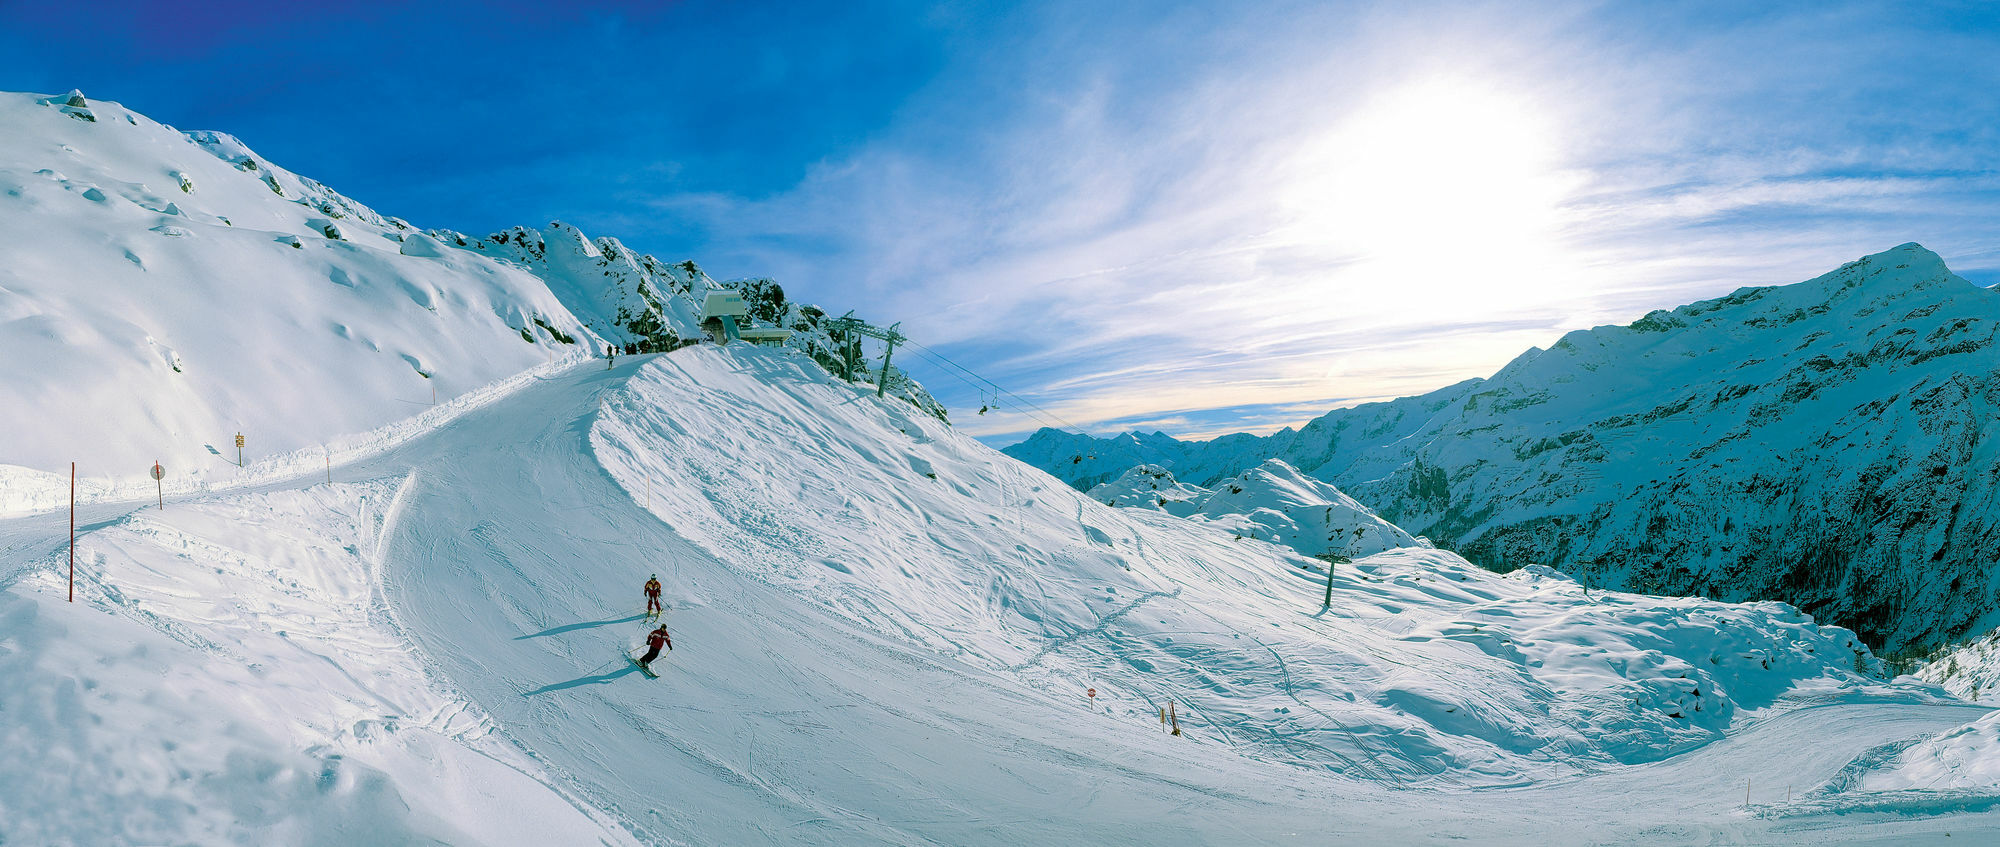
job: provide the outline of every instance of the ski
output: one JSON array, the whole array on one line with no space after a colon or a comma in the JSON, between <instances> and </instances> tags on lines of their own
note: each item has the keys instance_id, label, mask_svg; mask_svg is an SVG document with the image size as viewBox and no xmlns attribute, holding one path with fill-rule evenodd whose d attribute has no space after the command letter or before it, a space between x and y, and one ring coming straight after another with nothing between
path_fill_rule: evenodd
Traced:
<instances>
[{"instance_id":1,"label":"ski","mask_svg":"<svg viewBox=\"0 0 2000 847\"><path fill-rule=\"evenodd\" d=\"M630 663L646 676L651 679L658 679L658 675L645 665L640 663L637 659L627 655L626 657Z\"/></svg>"}]
</instances>

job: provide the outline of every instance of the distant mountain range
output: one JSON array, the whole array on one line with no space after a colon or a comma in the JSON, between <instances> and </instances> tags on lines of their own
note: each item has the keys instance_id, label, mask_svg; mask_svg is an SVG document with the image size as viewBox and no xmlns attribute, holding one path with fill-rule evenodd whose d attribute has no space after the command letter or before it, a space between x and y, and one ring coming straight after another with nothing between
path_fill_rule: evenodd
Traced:
<instances>
[{"instance_id":1,"label":"distant mountain range","mask_svg":"<svg viewBox=\"0 0 2000 847\"><path fill-rule=\"evenodd\" d=\"M1745 288L1724 297L1654 312L1631 324L1571 332L1547 350L1531 349L1494 374L1421 395L1333 411L1295 430L1187 443L1159 433L1095 438L1045 429L1004 451L1085 490L1140 464L1154 464L1203 487L1274 457L1334 484L1400 526L1495 570L1544 563L1604 587L1732 600L1777 599L1848 627L1890 650L1951 641L1992 627L2000 609L2000 506L1994 499L2000 461L1991 429L2000 392L1995 334L2000 328L2000 295L1952 274L1938 255L1908 243L1795 285Z\"/></svg>"}]
</instances>

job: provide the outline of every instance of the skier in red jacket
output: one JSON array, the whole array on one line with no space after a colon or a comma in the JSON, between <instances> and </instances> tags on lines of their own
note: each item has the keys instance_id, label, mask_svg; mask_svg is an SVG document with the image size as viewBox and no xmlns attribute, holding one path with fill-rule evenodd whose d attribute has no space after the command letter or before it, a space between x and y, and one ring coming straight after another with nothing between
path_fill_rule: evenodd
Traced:
<instances>
[{"instance_id":1,"label":"skier in red jacket","mask_svg":"<svg viewBox=\"0 0 2000 847\"><path fill-rule=\"evenodd\" d=\"M672 650L671 640L666 627L663 623L656 629L650 632L647 638L648 652L638 660L640 665L650 672L650 662L658 657L663 646L668 650Z\"/></svg>"}]
</instances>

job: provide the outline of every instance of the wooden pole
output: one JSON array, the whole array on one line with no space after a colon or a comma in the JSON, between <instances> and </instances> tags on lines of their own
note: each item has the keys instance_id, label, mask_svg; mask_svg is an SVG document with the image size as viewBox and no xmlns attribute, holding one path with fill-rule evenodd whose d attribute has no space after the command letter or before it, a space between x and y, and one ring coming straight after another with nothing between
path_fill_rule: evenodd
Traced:
<instances>
[{"instance_id":1,"label":"wooden pole","mask_svg":"<svg viewBox=\"0 0 2000 847\"><path fill-rule=\"evenodd\" d=\"M74 599L75 524L75 500L76 482L75 463L72 461L70 511L70 533L68 602L73 603Z\"/></svg>"},{"instance_id":2,"label":"wooden pole","mask_svg":"<svg viewBox=\"0 0 2000 847\"><path fill-rule=\"evenodd\" d=\"M162 511L164 507L163 500L163 473L159 472L161 467L157 459L154 471L156 482L156 496L158 500L158 506Z\"/></svg>"}]
</instances>

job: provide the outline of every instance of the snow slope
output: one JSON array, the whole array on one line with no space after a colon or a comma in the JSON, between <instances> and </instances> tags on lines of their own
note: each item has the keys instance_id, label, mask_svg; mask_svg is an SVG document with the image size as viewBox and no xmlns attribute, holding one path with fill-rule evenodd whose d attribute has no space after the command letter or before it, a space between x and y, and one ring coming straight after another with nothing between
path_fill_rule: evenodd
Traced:
<instances>
[{"instance_id":1,"label":"snow slope","mask_svg":"<svg viewBox=\"0 0 2000 847\"><path fill-rule=\"evenodd\" d=\"M1985 422L1995 415L2000 295L1957 278L1932 252L1909 243L1796 285L1742 289L1726 297L1652 313L1631 325L1570 333L1547 351L1530 350L1490 378L1418 397L1333 412L1296 431L1185 444L1158 435L1144 439L1150 460L1197 484L1275 456L1339 486L1396 523L1493 568L1543 563L1586 576L1592 584L1672 594L1785 600L1892 649L1943 642L1992 627L2000 586L1989 563L2000 557L2000 510L1994 509L2000 454ZM1126 437L1104 441L1045 432L1007 451L1081 486L1092 482L1091 463L1136 442Z\"/></svg>"},{"instance_id":2,"label":"snow slope","mask_svg":"<svg viewBox=\"0 0 2000 847\"><path fill-rule=\"evenodd\" d=\"M1312 793L1371 798L1384 784L1463 792L1467 786L1521 784L1568 767L1625 779L1634 766L1746 733L1804 704L1887 700L1956 724L1967 711L1917 705L1933 696L1854 674L1875 664L1847 632L1816 627L1785 608L1583 593L1573 582L1538 568L1502 578L1436 550L1397 550L1340 572L1334 608L1317 614L1315 562L1162 515L1101 507L898 404L884 405L781 352L695 348L647 364L629 383L535 406L575 410L522 432L495 431L471 443L534 443L535 455L517 465L465 457L414 496L398 539L402 606L424 609L417 636L468 691L645 839L669 842L1016 842L1082 838L1128 843L1282 838L1326 814ZM633 676L617 657L642 631L633 587L652 571L667 583L676 644L660 684ZM658 522L633 525L606 515L620 498L586 470L550 466L566 450L593 455ZM1174 703L1193 758L1160 771L1156 706ZM490 491L534 491L519 510L491 514ZM1083 687L1096 687L1103 724L1077 724ZM1351 809L1346 831L1399 833ZM1199 803L1202 816L1162 814L1182 802ZM1417 815L1419 831L1462 825ZM545 514L572 515L544 530L528 529ZM1518 833L1548 832L1512 815Z\"/></svg>"},{"instance_id":3,"label":"snow slope","mask_svg":"<svg viewBox=\"0 0 2000 847\"><path fill-rule=\"evenodd\" d=\"M2000 700L2000 629L1939 651L1914 670L1914 676L1938 685L1955 695L1968 700L1992 703Z\"/></svg>"},{"instance_id":4,"label":"snow slope","mask_svg":"<svg viewBox=\"0 0 2000 847\"><path fill-rule=\"evenodd\" d=\"M765 320L797 330L793 345L822 354L839 343L822 310L790 302L769 279L717 284L690 261L668 263L556 221L543 230L518 228L476 239L446 230L420 230L267 161L229 134L175 131L113 102L0 92L0 352L0 431L0 513L55 508L68 501L68 463L77 462L83 500L130 497L152 487L149 469L162 462L168 490L193 491L240 485L377 446L406 420L464 398L488 395L531 368L603 353L605 341L659 351L700 335L698 299L711 288L739 287ZM894 393L942 418L944 409L906 374L891 372ZM236 435L244 436L246 468L237 467Z\"/></svg>"},{"instance_id":5,"label":"snow slope","mask_svg":"<svg viewBox=\"0 0 2000 847\"><path fill-rule=\"evenodd\" d=\"M1212 490L1179 482L1167 471L1154 465L1139 465L1114 481L1094 487L1085 496L1112 506L1151 509L1203 522L1231 533L1233 537L1268 541L1316 558L1353 559L1400 547L1430 546L1380 517L1332 485L1306 476L1280 459L1272 459L1259 466L1222 481Z\"/></svg>"},{"instance_id":6,"label":"snow slope","mask_svg":"<svg viewBox=\"0 0 2000 847\"><path fill-rule=\"evenodd\" d=\"M27 781L29 763L174 744L161 778L119 794L90 779L72 786L81 809L164 795L182 816L151 831L164 841L422 840L552 844L494 809L553 815L579 839L652 843L1321 843L1329 838L1402 843L1473 838L1485 843L1822 843L2000 831L1993 814L1960 803L1885 820L1845 818L1843 805L1780 806L1776 785L1823 783L1869 751L1957 726L1984 712L1876 678L1877 664L1852 636L1781 607L1589 592L1546 568L1496 576L1441 550L1402 548L1335 568L1335 602L1321 610L1322 563L1161 513L1105 507L956 433L914 407L832 379L797 353L730 346L563 371L443 423L438 430L336 471L334 484L301 479L149 513L135 504L85 510L86 602L72 608L49 599L61 561L48 514L0 521L7 602L63 614L64 640L18 615L4 618L5 661L39 668L19 695L58 704L79 689L143 717L186 700L189 718L156 736L126 737L118 725L41 723L34 761L9 757L2 780ZM655 571L666 585L676 649L646 681L620 657L642 634L637 585ZM126 673L115 691L84 669L129 641L190 670L181 681ZM27 842L69 823L37 812L0 818L0 833ZM1185 734L1163 735L1154 708L1170 703ZM295 802L263 805L269 786L299 785ZM1744 776L1756 781L1755 815L1741 809Z\"/></svg>"},{"instance_id":7,"label":"snow slope","mask_svg":"<svg viewBox=\"0 0 2000 847\"><path fill-rule=\"evenodd\" d=\"M164 511L129 507L86 525L80 542L78 603L66 603L61 542L47 537L53 520L18 520L0 527L0 674L0 745L9 752L0 771L0 842L27 844L200 843L204 844L581 843L593 831L607 844L631 843L628 836L544 783L532 761L495 732L491 721L435 680L391 619L376 586L380 539L402 481L387 479L178 500Z\"/></svg>"},{"instance_id":8,"label":"snow slope","mask_svg":"<svg viewBox=\"0 0 2000 847\"><path fill-rule=\"evenodd\" d=\"M0 405L0 470L8 487L66 487L67 463L77 461L85 477L140 478L159 460L177 482L227 476L236 455L234 435L244 434L250 459L317 446L334 436L371 430L577 349L552 340L548 327L573 337L589 335L539 277L467 251L442 250L411 227L262 159L229 135L210 132L182 133L112 103L88 100L92 121L77 120L61 99L0 92L0 327L7 402Z\"/></svg>"}]
</instances>

